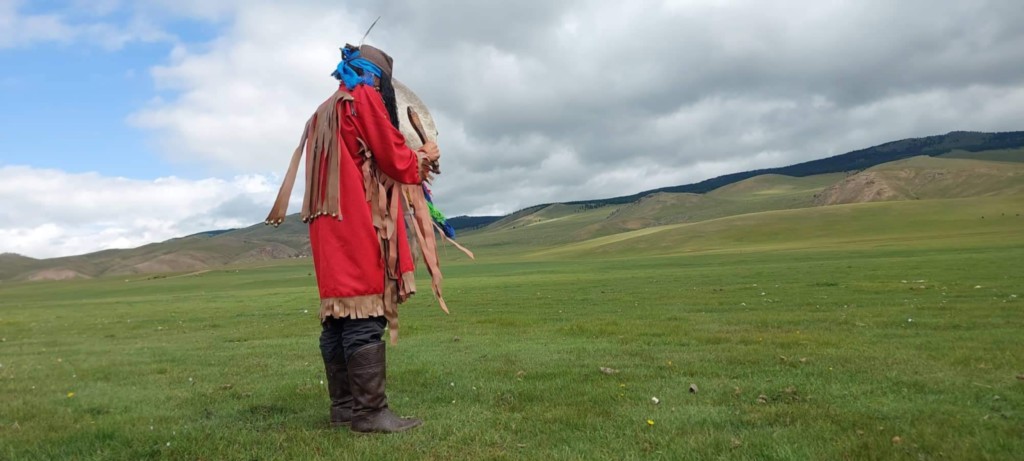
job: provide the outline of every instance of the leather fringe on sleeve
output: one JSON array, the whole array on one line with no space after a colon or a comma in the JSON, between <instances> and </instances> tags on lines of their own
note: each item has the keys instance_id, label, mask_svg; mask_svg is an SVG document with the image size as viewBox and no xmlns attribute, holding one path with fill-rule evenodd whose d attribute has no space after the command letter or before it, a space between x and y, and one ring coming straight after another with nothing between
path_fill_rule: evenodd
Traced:
<instances>
[{"instance_id":1,"label":"leather fringe on sleeve","mask_svg":"<svg viewBox=\"0 0 1024 461\"><path fill-rule=\"evenodd\" d=\"M304 151L306 152L305 171L305 186L301 216L303 222L307 222L315 217L327 215L340 219L339 157L338 140L336 134L339 123L339 106L345 101L352 101L353 97L348 93L340 89L320 105L314 115L307 121L299 144L295 150L273 207L265 220L265 224L277 226L283 222L286 215L289 201L296 177L299 161Z\"/></svg>"}]
</instances>

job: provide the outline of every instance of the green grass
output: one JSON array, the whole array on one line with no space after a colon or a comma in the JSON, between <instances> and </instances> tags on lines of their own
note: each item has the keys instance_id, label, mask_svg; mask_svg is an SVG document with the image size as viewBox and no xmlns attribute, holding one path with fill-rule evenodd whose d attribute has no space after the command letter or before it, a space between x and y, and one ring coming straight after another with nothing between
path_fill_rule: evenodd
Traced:
<instances>
[{"instance_id":1,"label":"green grass","mask_svg":"<svg viewBox=\"0 0 1024 461\"><path fill-rule=\"evenodd\" d=\"M1024 344L1020 339L1024 326L1024 217L1016 217L1020 197L898 202L762 213L661 228L584 249L544 252L546 242L525 237L507 244L470 236L481 261L447 258L446 297L453 313L445 317L425 292L403 307L401 343L389 349L390 402L399 413L424 417L426 425L406 434L366 437L327 428L327 401L317 343L316 292L308 260L213 271L187 277L138 277L0 284L0 459L549 459L1018 459L1024 448ZM550 225L583 225L600 210L584 210ZM620 371L602 375L600 366ZM671 252L657 247L668 240Z\"/></svg>"}]
</instances>

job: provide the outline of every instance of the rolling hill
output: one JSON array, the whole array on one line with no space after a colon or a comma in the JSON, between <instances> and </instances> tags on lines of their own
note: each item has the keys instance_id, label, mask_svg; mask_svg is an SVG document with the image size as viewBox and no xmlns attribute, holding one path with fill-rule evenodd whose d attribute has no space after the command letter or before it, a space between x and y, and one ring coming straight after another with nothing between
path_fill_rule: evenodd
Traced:
<instances>
[{"instance_id":1,"label":"rolling hill","mask_svg":"<svg viewBox=\"0 0 1024 461\"><path fill-rule=\"evenodd\" d=\"M842 207L868 202L935 201L955 208L962 204L983 207L987 200L1015 213L1024 189L1024 132L994 133L954 132L946 135L898 141L829 158L788 167L729 175L695 184L654 190L627 197L532 206L503 217L453 218L454 222L477 227L462 234L460 240L481 255L561 254L574 248L605 252L619 247L614 243L629 240L633 244L670 235L675 228L691 237L705 231L709 236L728 235L728 225L758 225L757 216L792 216L793 222L826 222L834 216L843 216ZM177 272L188 273L231 264L250 264L273 260L305 257L311 254L305 225L294 214L278 229L259 224L241 229L210 231L127 250L108 250L85 255L39 260L9 253L0 255L0 280L55 280ZM904 218L927 223L926 213L939 213L944 207L928 205L902 211ZM641 247L663 248L646 242ZM793 235L787 228L779 235ZM455 251L445 256L459 258Z\"/></svg>"},{"instance_id":2,"label":"rolling hill","mask_svg":"<svg viewBox=\"0 0 1024 461\"><path fill-rule=\"evenodd\" d=\"M916 156L962 155L971 158L1022 161L1020 152L1024 146L1024 131L993 133L955 131L946 134L895 141L822 159L805 162L784 167L755 170L725 175L688 185L674 186L645 191L633 195L594 200L589 200L569 203L604 205L628 203L655 192L688 193L705 193L742 180L767 174L773 174L797 177L862 170L881 164ZM981 155L991 158L977 157L982 152L986 153Z\"/></svg>"},{"instance_id":3,"label":"rolling hill","mask_svg":"<svg viewBox=\"0 0 1024 461\"><path fill-rule=\"evenodd\" d=\"M960 246L1001 244L1011 247L1024 244L1024 194L994 197L978 197L955 199L857 203L823 207L758 212L697 222L652 227L524 253L529 257L550 258L615 257L645 255L655 256L688 253L762 251L800 251L853 245L860 248L876 246L898 246L912 242L916 248L954 244Z\"/></svg>"},{"instance_id":4,"label":"rolling hill","mask_svg":"<svg viewBox=\"0 0 1024 461\"><path fill-rule=\"evenodd\" d=\"M124 250L106 250L85 255L39 260L21 257L13 264L15 258L7 257L1 260L0 280L58 280L107 276L199 271L219 266L307 256L309 252L309 244L304 225L296 218L281 225L280 232L262 225L227 231L207 232Z\"/></svg>"},{"instance_id":5,"label":"rolling hill","mask_svg":"<svg viewBox=\"0 0 1024 461\"><path fill-rule=\"evenodd\" d=\"M11 278L26 271L40 263L40 260L13 253L2 253L0 256L0 280Z\"/></svg>"},{"instance_id":6,"label":"rolling hill","mask_svg":"<svg viewBox=\"0 0 1024 461\"><path fill-rule=\"evenodd\" d=\"M1024 163L919 156L876 166L855 174L834 173L802 177L764 175L746 179L703 194L658 192L630 203L599 206L561 204L533 207L516 213L483 229L467 233L462 239L463 243L501 254L529 247L548 247L667 225L699 222L768 211L787 210L866 202L905 200L938 200L974 197L1024 196Z\"/></svg>"},{"instance_id":7,"label":"rolling hill","mask_svg":"<svg viewBox=\"0 0 1024 461\"><path fill-rule=\"evenodd\" d=\"M1024 164L961 158L943 158L921 156L879 165L844 179L822 191L816 198L816 205L829 205L875 201L959 198L990 195L1007 195L1024 193Z\"/></svg>"}]
</instances>

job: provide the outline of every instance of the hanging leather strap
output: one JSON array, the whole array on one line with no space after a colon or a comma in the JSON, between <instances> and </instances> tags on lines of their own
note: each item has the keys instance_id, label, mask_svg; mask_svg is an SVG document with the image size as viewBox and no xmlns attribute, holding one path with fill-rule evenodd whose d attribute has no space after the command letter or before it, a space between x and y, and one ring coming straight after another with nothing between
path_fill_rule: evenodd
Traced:
<instances>
[{"instance_id":1,"label":"hanging leather strap","mask_svg":"<svg viewBox=\"0 0 1024 461\"><path fill-rule=\"evenodd\" d=\"M318 216L327 215L341 219L340 206L340 194L338 176L340 154L337 135L340 120L339 113L340 106L346 102L353 101L353 97L346 91L339 89L323 103L306 123L299 144L295 150L273 206L264 223L277 227L284 221L303 151L306 151L305 178L305 186L301 216L304 223Z\"/></svg>"},{"instance_id":2,"label":"hanging leather strap","mask_svg":"<svg viewBox=\"0 0 1024 461\"><path fill-rule=\"evenodd\" d=\"M299 144L293 153L289 166L279 190L277 197L273 206L265 221L265 224L277 227L283 222L286 214L289 201L296 177L298 167L307 139L307 134L312 120L306 122Z\"/></svg>"}]
</instances>

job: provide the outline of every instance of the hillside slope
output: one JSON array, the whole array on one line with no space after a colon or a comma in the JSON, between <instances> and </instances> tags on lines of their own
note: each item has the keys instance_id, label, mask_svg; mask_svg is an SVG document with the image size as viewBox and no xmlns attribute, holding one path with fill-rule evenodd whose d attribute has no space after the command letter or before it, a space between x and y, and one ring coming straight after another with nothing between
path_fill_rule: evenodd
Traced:
<instances>
[{"instance_id":1,"label":"hillside slope","mask_svg":"<svg viewBox=\"0 0 1024 461\"><path fill-rule=\"evenodd\" d=\"M465 234L462 241L483 256L532 251L604 237L618 239L633 231L642 234L660 226L700 222L780 210L790 210L818 207L808 213L816 213L821 206L880 201L909 200L935 200L997 196L1024 197L1024 164L921 156L877 166L855 175L831 174L797 178L778 175L764 175L735 183L705 194L671 193L653 194L633 203L590 208L584 205L557 205L524 210L490 227Z\"/></svg>"},{"instance_id":2,"label":"hillside slope","mask_svg":"<svg viewBox=\"0 0 1024 461\"><path fill-rule=\"evenodd\" d=\"M895 141L830 157L777 168L754 170L720 176L692 184L660 188L641 192L632 195L595 200L587 200L568 203L577 204L605 205L629 203L650 194L660 192L683 193L705 193L742 180L766 174L773 174L798 177L863 170L877 165L920 155L935 156L948 154L952 152L971 153L1010 150L1024 148L1024 131L993 133L954 131L947 134Z\"/></svg>"},{"instance_id":3,"label":"hillside slope","mask_svg":"<svg viewBox=\"0 0 1024 461\"><path fill-rule=\"evenodd\" d=\"M1012 162L1024 162L1024 148L1017 148L1013 149L997 149L973 152L962 150L953 150L948 153L940 155L940 157L947 158L956 158L993 161Z\"/></svg>"},{"instance_id":4,"label":"hillside slope","mask_svg":"<svg viewBox=\"0 0 1024 461\"><path fill-rule=\"evenodd\" d=\"M815 205L829 205L877 201L958 198L991 195L1010 195L1024 192L1024 163L1012 163L954 158L942 158L919 156L874 167L844 179L826 189L815 198Z\"/></svg>"},{"instance_id":5,"label":"hillside slope","mask_svg":"<svg viewBox=\"0 0 1024 461\"><path fill-rule=\"evenodd\" d=\"M1024 162L1024 131L993 133L954 131L947 134L895 141L830 157L782 167L747 171L720 176L691 184L666 187L643 191L631 195L608 198L573 201L563 204L593 207L634 203L650 195L661 193L683 193L702 194L755 177L771 175L795 177L805 177L825 174L857 172L878 165L915 156L926 156L998 161ZM532 206L503 217L488 216L482 217L460 216L452 220L456 229L472 230L501 221L515 215L536 211L552 204L551 203Z\"/></svg>"},{"instance_id":6,"label":"hillside slope","mask_svg":"<svg viewBox=\"0 0 1024 461\"><path fill-rule=\"evenodd\" d=\"M898 247L912 240L917 247L951 245L961 246L1001 244L1009 246L1024 245L1024 194L999 197L865 203L753 213L693 223L666 225L617 234L528 253L533 258L580 258L598 256L609 257L647 255L653 256L701 252L721 252L805 250L838 246L875 247L883 246Z\"/></svg>"},{"instance_id":7,"label":"hillside slope","mask_svg":"<svg viewBox=\"0 0 1024 461\"><path fill-rule=\"evenodd\" d=\"M223 265L308 256L310 252L306 227L296 216L291 216L278 229L261 224L234 230L202 233L152 244L132 249L112 249L84 255L38 260L22 257L16 261L11 257L6 257L0 265L0 279L29 280L60 280L103 276L198 271Z\"/></svg>"},{"instance_id":8,"label":"hillside slope","mask_svg":"<svg viewBox=\"0 0 1024 461\"><path fill-rule=\"evenodd\" d=\"M0 256L0 280L11 278L28 270L36 266L40 260L13 253L2 253Z\"/></svg>"}]
</instances>

